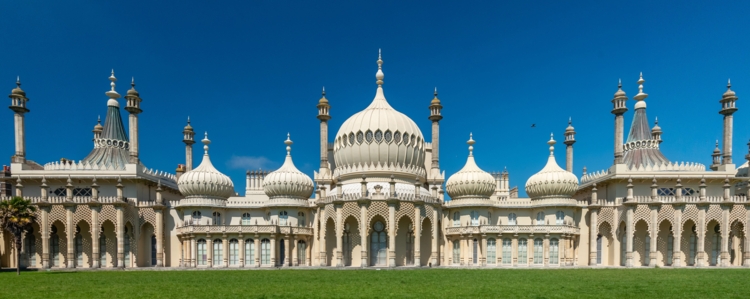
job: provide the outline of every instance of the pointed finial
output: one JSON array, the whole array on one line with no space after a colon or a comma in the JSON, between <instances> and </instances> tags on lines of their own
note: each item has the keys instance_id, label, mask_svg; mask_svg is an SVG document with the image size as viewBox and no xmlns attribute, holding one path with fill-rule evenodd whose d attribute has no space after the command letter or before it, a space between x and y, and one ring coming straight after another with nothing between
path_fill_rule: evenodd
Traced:
<instances>
[{"instance_id":1,"label":"pointed finial","mask_svg":"<svg viewBox=\"0 0 750 299\"><path fill-rule=\"evenodd\" d=\"M435 87L434 90L434 96L437 97L438 95L437 87Z\"/></svg>"},{"instance_id":2,"label":"pointed finial","mask_svg":"<svg viewBox=\"0 0 750 299\"><path fill-rule=\"evenodd\" d=\"M41 182L41 187L47 187L47 185L46 176L43 175Z\"/></svg>"},{"instance_id":3,"label":"pointed finial","mask_svg":"<svg viewBox=\"0 0 750 299\"><path fill-rule=\"evenodd\" d=\"M470 138L467 142L467 143L469 146L469 156L473 156L473 146L476 142L473 139L473 133L470 133Z\"/></svg>"},{"instance_id":4,"label":"pointed finial","mask_svg":"<svg viewBox=\"0 0 750 299\"><path fill-rule=\"evenodd\" d=\"M658 117L659 116L655 117L655 125L658 125Z\"/></svg>"},{"instance_id":5,"label":"pointed finial","mask_svg":"<svg viewBox=\"0 0 750 299\"><path fill-rule=\"evenodd\" d=\"M18 88L20 88L21 85L20 76L17 76L17 80L16 83Z\"/></svg>"},{"instance_id":6,"label":"pointed finial","mask_svg":"<svg viewBox=\"0 0 750 299\"><path fill-rule=\"evenodd\" d=\"M379 49L378 59L377 62L378 66L378 70L376 74L376 79L377 79L376 83L380 86L382 86L384 77L384 73L382 71L382 66L383 62L381 54L381 50Z\"/></svg>"},{"instance_id":7,"label":"pointed finial","mask_svg":"<svg viewBox=\"0 0 750 299\"><path fill-rule=\"evenodd\" d=\"M98 115L97 120L98 124L101 124L101 120L100 115Z\"/></svg>"},{"instance_id":8,"label":"pointed finial","mask_svg":"<svg viewBox=\"0 0 750 299\"><path fill-rule=\"evenodd\" d=\"M572 125L572 117L569 117L569 121L568 124L571 125Z\"/></svg>"},{"instance_id":9,"label":"pointed finial","mask_svg":"<svg viewBox=\"0 0 750 299\"><path fill-rule=\"evenodd\" d=\"M731 87L731 79L728 79L727 88L730 89Z\"/></svg>"},{"instance_id":10,"label":"pointed finial","mask_svg":"<svg viewBox=\"0 0 750 299\"><path fill-rule=\"evenodd\" d=\"M286 146L287 156L290 156L291 148L291 146L293 143L290 138L290 134L288 132L287 134L287 138L284 142Z\"/></svg>"},{"instance_id":11,"label":"pointed finial","mask_svg":"<svg viewBox=\"0 0 750 299\"><path fill-rule=\"evenodd\" d=\"M618 89L621 89L622 87L622 83L621 78L618 78Z\"/></svg>"},{"instance_id":12,"label":"pointed finial","mask_svg":"<svg viewBox=\"0 0 750 299\"><path fill-rule=\"evenodd\" d=\"M636 84L639 84L639 93L633 98L637 101L635 108L637 109L642 108L646 108L645 102L642 101L649 96L645 93L643 91L643 83L644 85L645 81L643 78L642 72L641 71L639 79Z\"/></svg>"},{"instance_id":13,"label":"pointed finial","mask_svg":"<svg viewBox=\"0 0 750 299\"><path fill-rule=\"evenodd\" d=\"M556 142L553 137L553 133L550 134L550 140L546 143L550 146L549 148L550 154L552 157L554 150L554 146L556 143Z\"/></svg>"},{"instance_id":14,"label":"pointed finial","mask_svg":"<svg viewBox=\"0 0 750 299\"><path fill-rule=\"evenodd\" d=\"M111 86L111 90L106 92L105 94L112 100L108 102L108 106L115 106L119 107L119 105L115 99L119 98L120 96L115 89L117 80L114 74L114 70L112 69L111 75L108 79L111 81L110 86Z\"/></svg>"},{"instance_id":15,"label":"pointed finial","mask_svg":"<svg viewBox=\"0 0 750 299\"><path fill-rule=\"evenodd\" d=\"M188 116L187 119L187 123L189 126L190 122L190 116Z\"/></svg>"},{"instance_id":16,"label":"pointed finial","mask_svg":"<svg viewBox=\"0 0 750 299\"><path fill-rule=\"evenodd\" d=\"M208 151L209 147L208 145L212 142L208 139L207 134L207 130L204 134L204 140L203 138L202 142L204 145L204 155L208 155Z\"/></svg>"},{"instance_id":17,"label":"pointed finial","mask_svg":"<svg viewBox=\"0 0 750 299\"><path fill-rule=\"evenodd\" d=\"M326 94L325 90L325 86L323 86L322 89L322 96L325 96Z\"/></svg>"},{"instance_id":18,"label":"pointed finial","mask_svg":"<svg viewBox=\"0 0 750 299\"><path fill-rule=\"evenodd\" d=\"M161 181L160 178L157 182L157 186L156 191L162 191L161 185Z\"/></svg>"}]
</instances>

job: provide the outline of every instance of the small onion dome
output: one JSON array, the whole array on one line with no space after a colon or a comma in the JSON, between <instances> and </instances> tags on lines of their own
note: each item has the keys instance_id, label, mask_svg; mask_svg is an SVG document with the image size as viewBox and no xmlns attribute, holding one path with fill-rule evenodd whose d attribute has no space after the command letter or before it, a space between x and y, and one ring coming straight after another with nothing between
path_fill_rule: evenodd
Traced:
<instances>
[{"instance_id":1,"label":"small onion dome","mask_svg":"<svg viewBox=\"0 0 750 299\"><path fill-rule=\"evenodd\" d=\"M326 97L324 96L326 95L325 91L325 87L323 87L322 92L322 96L320 100L319 99L319 104L327 104L329 103Z\"/></svg>"},{"instance_id":2,"label":"small onion dome","mask_svg":"<svg viewBox=\"0 0 750 299\"><path fill-rule=\"evenodd\" d=\"M525 188L527 193L532 199L555 198L561 198L570 197L575 194L578 186L578 179L574 174L563 169L557 164L554 155L554 148L555 140L551 138L548 143L550 146L549 150L550 154L547 163L543 169L539 172L530 177L526 183Z\"/></svg>"},{"instance_id":3,"label":"small onion dome","mask_svg":"<svg viewBox=\"0 0 750 299\"><path fill-rule=\"evenodd\" d=\"M134 78L132 78L131 85L131 89L128 90L127 93L128 96L134 96L138 97L139 95L138 91L135 88Z\"/></svg>"},{"instance_id":4,"label":"small onion dome","mask_svg":"<svg viewBox=\"0 0 750 299\"><path fill-rule=\"evenodd\" d=\"M21 87L20 77L17 77L16 88L12 89L11 94L11 96L20 96L25 97L26 95L25 91L21 89L20 85Z\"/></svg>"},{"instance_id":5,"label":"small onion dome","mask_svg":"<svg viewBox=\"0 0 750 299\"><path fill-rule=\"evenodd\" d=\"M721 152L720 152L718 140L716 140L715 145L715 150L714 148L713 153L715 156L719 156Z\"/></svg>"},{"instance_id":6,"label":"small onion dome","mask_svg":"<svg viewBox=\"0 0 750 299\"><path fill-rule=\"evenodd\" d=\"M286 141L283 142L286 144L286 158L280 168L273 172L269 173L263 181L263 190L269 198L279 197L303 199L308 199L312 194L314 185L311 178L297 169L292 161L292 140L289 139L289 134L287 134Z\"/></svg>"},{"instance_id":7,"label":"small onion dome","mask_svg":"<svg viewBox=\"0 0 750 299\"><path fill-rule=\"evenodd\" d=\"M662 133L662 131L659 125L658 124L658 118L656 118L655 121L654 127L652 129L652 134L657 133Z\"/></svg>"},{"instance_id":8,"label":"small onion dome","mask_svg":"<svg viewBox=\"0 0 750 299\"><path fill-rule=\"evenodd\" d=\"M188 115L187 122L187 123L185 127L184 126L184 131L193 131L193 128L190 123L190 118Z\"/></svg>"},{"instance_id":9,"label":"small onion dome","mask_svg":"<svg viewBox=\"0 0 750 299\"><path fill-rule=\"evenodd\" d=\"M731 89L731 82L729 79L727 85L727 91L722 95L725 97L735 96L736 95L734 91L732 90Z\"/></svg>"},{"instance_id":10,"label":"small onion dome","mask_svg":"<svg viewBox=\"0 0 750 299\"><path fill-rule=\"evenodd\" d=\"M95 124L94 130L95 132L99 132L103 131L103 126L101 125L101 121L100 117L98 117L97 122L96 126Z\"/></svg>"},{"instance_id":11,"label":"small onion dome","mask_svg":"<svg viewBox=\"0 0 750 299\"><path fill-rule=\"evenodd\" d=\"M569 118L568 126L567 127L565 131L567 133L575 133L575 130L573 126L572 125L572 118Z\"/></svg>"},{"instance_id":12,"label":"small onion dome","mask_svg":"<svg viewBox=\"0 0 750 299\"><path fill-rule=\"evenodd\" d=\"M626 96L626 94L622 89L622 84L620 79L618 82L618 89L614 95L615 97L622 96Z\"/></svg>"},{"instance_id":13,"label":"small onion dome","mask_svg":"<svg viewBox=\"0 0 750 299\"><path fill-rule=\"evenodd\" d=\"M285 142L287 153L284 164L277 170L270 173L265 177L263 185L264 191L269 198L277 198L281 197L285 198L308 199L312 195L314 186L311 178L297 169L292 160L291 153L291 146L293 142L289 138L289 133Z\"/></svg>"},{"instance_id":14,"label":"small onion dome","mask_svg":"<svg viewBox=\"0 0 750 299\"><path fill-rule=\"evenodd\" d=\"M446 186L446 190L452 199L471 198L489 198L494 192L496 184L494 177L489 173L484 171L477 166L473 154L473 144L475 143L470 133L470 138L468 142L469 146L469 154L465 166L458 172L452 175L447 181Z\"/></svg>"},{"instance_id":15,"label":"small onion dome","mask_svg":"<svg viewBox=\"0 0 750 299\"><path fill-rule=\"evenodd\" d=\"M178 183L178 187L183 196L189 198L193 197L204 198L210 198L227 199L234 194L234 187L230 178L217 170L211 163L208 153L208 145L210 141L205 133L205 137L202 141L204 145L204 155L201 164L196 168L180 176Z\"/></svg>"},{"instance_id":16,"label":"small onion dome","mask_svg":"<svg viewBox=\"0 0 750 299\"><path fill-rule=\"evenodd\" d=\"M437 105L441 104L440 99L439 101L438 94L436 86L434 92L434 97L431 101L431 105Z\"/></svg>"}]
</instances>

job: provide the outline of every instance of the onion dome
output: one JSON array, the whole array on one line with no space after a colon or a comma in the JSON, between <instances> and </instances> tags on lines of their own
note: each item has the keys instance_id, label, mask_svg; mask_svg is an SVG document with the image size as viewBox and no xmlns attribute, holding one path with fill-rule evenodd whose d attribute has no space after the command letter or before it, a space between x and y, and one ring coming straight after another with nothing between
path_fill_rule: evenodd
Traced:
<instances>
[{"instance_id":1,"label":"onion dome","mask_svg":"<svg viewBox=\"0 0 750 299\"><path fill-rule=\"evenodd\" d=\"M567 127L565 131L566 134L573 133L575 133L575 130L573 126L572 125L572 118L569 118L568 126Z\"/></svg>"},{"instance_id":2,"label":"onion dome","mask_svg":"<svg viewBox=\"0 0 750 299\"><path fill-rule=\"evenodd\" d=\"M93 133L94 132L102 132L103 130L103 126L101 124L101 120L100 115L97 120L97 124L94 127Z\"/></svg>"},{"instance_id":3,"label":"onion dome","mask_svg":"<svg viewBox=\"0 0 750 299\"><path fill-rule=\"evenodd\" d=\"M655 118L655 122L654 126L651 131L652 131L652 135L657 134L663 133L659 125L658 124L658 118L659 117Z\"/></svg>"},{"instance_id":4,"label":"onion dome","mask_svg":"<svg viewBox=\"0 0 750 299\"><path fill-rule=\"evenodd\" d=\"M734 96L737 94L732 90L731 89L731 81L732 80L728 79L727 87L727 91L722 95L725 97L729 97Z\"/></svg>"},{"instance_id":5,"label":"onion dome","mask_svg":"<svg viewBox=\"0 0 750 299\"><path fill-rule=\"evenodd\" d=\"M319 99L319 104L327 104L329 103L326 97L324 96L326 95L325 91L325 87L323 87L322 90L322 96L320 100Z\"/></svg>"},{"instance_id":6,"label":"onion dome","mask_svg":"<svg viewBox=\"0 0 750 299\"><path fill-rule=\"evenodd\" d=\"M207 132L202 142L204 145L204 155L201 164L196 168L180 176L178 183L179 191L187 198L205 198L226 199L234 194L234 187L230 178L217 170L211 163L208 153L208 145L210 141L207 137Z\"/></svg>"},{"instance_id":7,"label":"onion dome","mask_svg":"<svg viewBox=\"0 0 750 299\"><path fill-rule=\"evenodd\" d=\"M424 165L425 153L425 142L421 131L414 121L402 113L392 108L386 100L382 87L384 75L382 71L382 60L379 55L376 77L378 85L374 99L367 108L353 115L344 122L336 135L334 145L334 156L336 168L333 175L345 178L360 177L362 173L381 170L411 180L415 177L424 177L426 173Z\"/></svg>"},{"instance_id":8,"label":"onion dome","mask_svg":"<svg viewBox=\"0 0 750 299\"><path fill-rule=\"evenodd\" d=\"M265 178L263 184L264 191L269 198L282 198L307 199L312 195L314 186L311 178L297 169L292 161L291 152L291 146L293 143L289 138L289 133L285 142L287 153L284 164L279 169L268 174Z\"/></svg>"},{"instance_id":9,"label":"onion dome","mask_svg":"<svg viewBox=\"0 0 750 299\"><path fill-rule=\"evenodd\" d=\"M437 105L441 104L440 99L439 101L438 94L436 86L434 92L434 97L431 101L431 105Z\"/></svg>"},{"instance_id":10,"label":"onion dome","mask_svg":"<svg viewBox=\"0 0 750 299\"><path fill-rule=\"evenodd\" d=\"M574 174L563 169L557 164L554 155L554 145L556 142L552 137L548 142L550 154L547 163L543 169L539 172L530 177L526 183L525 188L528 195L533 199L556 198L566 198L574 195L578 187L578 179Z\"/></svg>"},{"instance_id":11,"label":"onion dome","mask_svg":"<svg viewBox=\"0 0 750 299\"><path fill-rule=\"evenodd\" d=\"M452 175L447 181L446 186L446 190L453 201L454 200L464 198L489 198L494 192L496 185L494 177L489 173L484 171L477 166L473 154L473 146L475 143L470 133L470 138L467 144L469 144L469 155L463 168L458 172Z\"/></svg>"},{"instance_id":12,"label":"onion dome","mask_svg":"<svg viewBox=\"0 0 750 299\"><path fill-rule=\"evenodd\" d=\"M15 95L25 97L26 95L25 91L21 89L20 85L21 87L20 77L17 77L16 88L12 89L11 93L11 97Z\"/></svg>"},{"instance_id":13,"label":"onion dome","mask_svg":"<svg viewBox=\"0 0 750 299\"><path fill-rule=\"evenodd\" d=\"M131 89L128 90L127 93L128 96L134 96L139 97L139 93L138 92L135 88L134 78L132 78L131 85Z\"/></svg>"},{"instance_id":14,"label":"onion dome","mask_svg":"<svg viewBox=\"0 0 750 299\"><path fill-rule=\"evenodd\" d=\"M187 123L185 127L184 126L184 131L188 131L192 132L193 130L193 128L190 123L190 118L188 115L187 122Z\"/></svg>"},{"instance_id":15,"label":"onion dome","mask_svg":"<svg viewBox=\"0 0 750 299\"><path fill-rule=\"evenodd\" d=\"M615 97L622 96L626 96L626 94L622 89L622 85L621 80L622 79L618 80L618 89L614 95Z\"/></svg>"}]
</instances>

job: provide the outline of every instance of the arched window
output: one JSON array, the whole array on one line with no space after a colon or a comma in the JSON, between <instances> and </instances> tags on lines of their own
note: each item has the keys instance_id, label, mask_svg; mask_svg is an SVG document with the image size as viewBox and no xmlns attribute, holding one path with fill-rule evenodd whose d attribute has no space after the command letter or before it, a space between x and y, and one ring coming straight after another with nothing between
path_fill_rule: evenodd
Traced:
<instances>
[{"instance_id":1,"label":"arched window","mask_svg":"<svg viewBox=\"0 0 750 299\"><path fill-rule=\"evenodd\" d=\"M262 239L261 242L261 264L265 265L269 265L270 263L270 253L271 255L270 248L270 240L268 239Z\"/></svg>"},{"instance_id":2,"label":"arched window","mask_svg":"<svg viewBox=\"0 0 750 299\"><path fill-rule=\"evenodd\" d=\"M626 266L626 262L627 246L627 237L624 233L623 236L621 238L621 242L620 246L621 251L620 256L620 265L622 266Z\"/></svg>"},{"instance_id":3,"label":"arched window","mask_svg":"<svg viewBox=\"0 0 750 299\"><path fill-rule=\"evenodd\" d=\"M555 238L554 238L550 240L549 254L550 258L550 264L555 265L559 264L559 240Z\"/></svg>"},{"instance_id":4,"label":"arched window","mask_svg":"<svg viewBox=\"0 0 750 299\"><path fill-rule=\"evenodd\" d=\"M453 264L460 264L460 241L458 240L454 240L453 243Z\"/></svg>"},{"instance_id":5,"label":"arched window","mask_svg":"<svg viewBox=\"0 0 750 299\"><path fill-rule=\"evenodd\" d=\"M538 238L534 240L534 264L543 264L543 240L540 238Z\"/></svg>"},{"instance_id":6,"label":"arched window","mask_svg":"<svg viewBox=\"0 0 750 299\"><path fill-rule=\"evenodd\" d=\"M232 265L238 265L239 263L239 243L237 239L231 239L229 242L229 264Z\"/></svg>"},{"instance_id":7,"label":"arched window","mask_svg":"<svg viewBox=\"0 0 750 299\"><path fill-rule=\"evenodd\" d=\"M205 266L207 263L207 255L206 240L204 239L199 239L197 242L197 264L201 266Z\"/></svg>"},{"instance_id":8,"label":"arched window","mask_svg":"<svg viewBox=\"0 0 750 299\"><path fill-rule=\"evenodd\" d=\"M543 212L538 212L536 215L536 225L544 225L545 223L545 213Z\"/></svg>"},{"instance_id":9,"label":"arched window","mask_svg":"<svg viewBox=\"0 0 750 299\"><path fill-rule=\"evenodd\" d=\"M527 253L528 253L527 243L527 239L523 238L518 240L518 250L517 254L518 258L518 264L525 265L528 263Z\"/></svg>"},{"instance_id":10,"label":"arched window","mask_svg":"<svg viewBox=\"0 0 750 299\"><path fill-rule=\"evenodd\" d=\"M25 238L25 250L27 254L28 262L28 266L31 267L36 267L36 253L35 238L33 232L33 228L26 233Z\"/></svg>"},{"instance_id":11,"label":"arched window","mask_svg":"<svg viewBox=\"0 0 750 299\"><path fill-rule=\"evenodd\" d=\"M83 265L83 238L80 232L80 227L76 225L75 242L75 248L74 248L76 259L75 266L78 267L82 267Z\"/></svg>"},{"instance_id":12,"label":"arched window","mask_svg":"<svg viewBox=\"0 0 750 299\"><path fill-rule=\"evenodd\" d=\"M696 262L696 255L697 241L696 228L697 227L693 226L690 235L690 248L688 261L688 265L694 266Z\"/></svg>"},{"instance_id":13,"label":"arched window","mask_svg":"<svg viewBox=\"0 0 750 299\"><path fill-rule=\"evenodd\" d=\"M487 250L486 248L487 256L487 264L495 264L496 262L496 241L494 238L491 238L487 239Z\"/></svg>"},{"instance_id":14,"label":"arched window","mask_svg":"<svg viewBox=\"0 0 750 299\"><path fill-rule=\"evenodd\" d=\"M193 211L192 216L192 225L199 225L201 220L201 218L202 216L200 211Z\"/></svg>"},{"instance_id":15,"label":"arched window","mask_svg":"<svg viewBox=\"0 0 750 299\"><path fill-rule=\"evenodd\" d=\"M245 265L251 265L255 263L255 244L253 239L247 239L246 238L244 248L245 252L245 256L244 261Z\"/></svg>"},{"instance_id":16,"label":"arched window","mask_svg":"<svg viewBox=\"0 0 750 299\"><path fill-rule=\"evenodd\" d=\"M556 214L556 225L563 225L564 223L564 221L565 215L563 211L557 211Z\"/></svg>"},{"instance_id":17,"label":"arched window","mask_svg":"<svg viewBox=\"0 0 750 299\"><path fill-rule=\"evenodd\" d=\"M303 212L298 212L298 226L300 227L304 227L308 224L306 224L306 220L305 213Z\"/></svg>"},{"instance_id":18,"label":"arched window","mask_svg":"<svg viewBox=\"0 0 750 299\"><path fill-rule=\"evenodd\" d=\"M286 211L280 211L279 214L279 225L281 226L285 226L287 225L288 215Z\"/></svg>"},{"instance_id":19,"label":"arched window","mask_svg":"<svg viewBox=\"0 0 750 299\"><path fill-rule=\"evenodd\" d=\"M298 263L300 265L306 265L306 245L305 241L301 240L299 240L297 245Z\"/></svg>"},{"instance_id":20,"label":"arched window","mask_svg":"<svg viewBox=\"0 0 750 299\"><path fill-rule=\"evenodd\" d=\"M508 217L508 225L517 225L517 218L515 213L510 213Z\"/></svg>"},{"instance_id":21,"label":"arched window","mask_svg":"<svg viewBox=\"0 0 750 299\"><path fill-rule=\"evenodd\" d=\"M602 263L602 236L600 233L598 236L597 234L596 245L596 260L597 258L596 264L599 265Z\"/></svg>"},{"instance_id":22,"label":"arched window","mask_svg":"<svg viewBox=\"0 0 750 299\"><path fill-rule=\"evenodd\" d=\"M217 212L213 212L212 217L212 225L221 225L221 213Z\"/></svg>"},{"instance_id":23,"label":"arched window","mask_svg":"<svg viewBox=\"0 0 750 299\"><path fill-rule=\"evenodd\" d=\"M471 211L471 225L474 226L478 226L479 224L479 213L476 211Z\"/></svg>"},{"instance_id":24,"label":"arched window","mask_svg":"<svg viewBox=\"0 0 750 299\"><path fill-rule=\"evenodd\" d=\"M387 234L384 230L385 226L381 221L378 221L373 224L373 230L370 237L370 252L371 264L377 266L382 266L386 265L387 259Z\"/></svg>"},{"instance_id":25,"label":"arched window","mask_svg":"<svg viewBox=\"0 0 750 299\"><path fill-rule=\"evenodd\" d=\"M221 239L216 239L212 241L213 245L213 255L212 262L213 266L215 266L220 265L223 261L223 243Z\"/></svg>"},{"instance_id":26,"label":"arched window","mask_svg":"<svg viewBox=\"0 0 750 299\"><path fill-rule=\"evenodd\" d=\"M99 247L100 263L100 267L107 267L107 262L106 258L107 254L106 249L106 237L104 233L104 227L102 227L100 231L101 233L99 237Z\"/></svg>"},{"instance_id":27,"label":"arched window","mask_svg":"<svg viewBox=\"0 0 750 299\"><path fill-rule=\"evenodd\" d=\"M243 213L241 220L241 224L244 225L251 225L251 218L250 213Z\"/></svg>"},{"instance_id":28,"label":"arched window","mask_svg":"<svg viewBox=\"0 0 750 299\"><path fill-rule=\"evenodd\" d=\"M454 212L453 215L453 226L455 227L459 227L460 225L460 216L459 212Z\"/></svg>"},{"instance_id":29,"label":"arched window","mask_svg":"<svg viewBox=\"0 0 750 299\"><path fill-rule=\"evenodd\" d=\"M710 259L710 264L715 266L719 264L719 254L721 251L721 242L720 225L717 224L714 228L714 234L712 242L713 242L711 260Z\"/></svg>"},{"instance_id":30,"label":"arched window","mask_svg":"<svg viewBox=\"0 0 750 299\"><path fill-rule=\"evenodd\" d=\"M507 265L513 264L512 263L512 240L507 238L503 239L502 246L502 264Z\"/></svg>"}]
</instances>

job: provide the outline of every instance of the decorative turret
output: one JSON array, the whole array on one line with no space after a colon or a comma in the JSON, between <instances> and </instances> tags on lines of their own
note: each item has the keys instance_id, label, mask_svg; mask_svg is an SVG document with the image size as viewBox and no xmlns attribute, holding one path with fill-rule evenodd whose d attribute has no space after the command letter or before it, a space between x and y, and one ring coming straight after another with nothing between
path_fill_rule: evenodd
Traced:
<instances>
[{"instance_id":1,"label":"decorative turret","mask_svg":"<svg viewBox=\"0 0 750 299\"><path fill-rule=\"evenodd\" d=\"M126 101L126 105L125 110L129 112L130 148L130 163L137 164L139 161L139 145L138 141L139 135L138 120L138 116L142 111L140 107L141 99L135 88L134 78L132 78L131 85L131 89L127 93L125 97Z\"/></svg>"},{"instance_id":2,"label":"decorative turret","mask_svg":"<svg viewBox=\"0 0 750 299\"><path fill-rule=\"evenodd\" d=\"M660 144L662 141L661 137L662 133L662 131L659 125L658 124L658 118L659 117L655 118L655 122L654 126L651 131L652 135L652 139L657 141Z\"/></svg>"},{"instance_id":3,"label":"decorative turret","mask_svg":"<svg viewBox=\"0 0 750 299\"><path fill-rule=\"evenodd\" d=\"M439 121L443 118L441 114L442 106L438 96L437 88L435 87L434 93L434 97L431 102L429 106L430 112L430 116L427 118L432 121L432 159L431 168L435 171L431 171L439 174ZM433 172L433 176L435 175Z\"/></svg>"},{"instance_id":4,"label":"decorative turret","mask_svg":"<svg viewBox=\"0 0 750 299\"><path fill-rule=\"evenodd\" d=\"M291 146L293 143L290 138L288 133L286 142L285 140L287 154L283 165L277 170L268 174L263 183L264 192L272 199L277 198L286 198L306 200L311 196L314 188L311 178L297 169L292 160L291 153Z\"/></svg>"},{"instance_id":5,"label":"decorative turret","mask_svg":"<svg viewBox=\"0 0 750 299\"><path fill-rule=\"evenodd\" d=\"M566 171L573 172L573 144L576 142L575 137L576 133L574 128L572 125L572 118L569 118L568 126L565 131L564 138L564 143L566 146Z\"/></svg>"},{"instance_id":6,"label":"decorative turret","mask_svg":"<svg viewBox=\"0 0 750 299\"><path fill-rule=\"evenodd\" d=\"M719 148L719 145L718 140L716 140L715 147L711 156L712 156L712 165L709 167L716 172L721 164L721 152Z\"/></svg>"},{"instance_id":7,"label":"decorative turret","mask_svg":"<svg viewBox=\"0 0 750 299\"><path fill-rule=\"evenodd\" d=\"M328 175L328 170L329 166L328 159L328 122L331 118L330 114L330 106L328 101L326 97L325 87L323 87L321 99L319 101L317 107L319 112L317 117L320 121L320 166L321 174Z\"/></svg>"},{"instance_id":8,"label":"decorative turret","mask_svg":"<svg viewBox=\"0 0 750 299\"><path fill-rule=\"evenodd\" d=\"M212 164L208 153L209 145L212 142L207 138L207 131L202 142L204 145L204 155L201 164L193 170L189 171L181 176L178 181L178 187L183 196L189 199L193 198L200 199L205 199L210 201L204 201L203 204L212 205L210 200L214 199L225 200L234 194L234 187L230 178L217 170ZM200 205L200 202L193 202Z\"/></svg>"},{"instance_id":9,"label":"decorative turret","mask_svg":"<svg viewBox=\"0 0 750 299\"><path fill-rule=\"evenodd\" d=\"M733 115L737 110L736 105L737 97L734 91L731 90L731 82L729 79L727 85L727 90L723 95L720 101L722 108L718 113L724 115L723 130L723 141L722 145L723 149L723 156L722 165L733 164L732 159L732 150L733 128Z\"/></svg>"},{"instance_id":10,"label":"decorative turret","mask_svg":"<svg viewBox=\"0 0 750 299\"><path fill-rule=\"evenodd\" d=\"M449 177L446 184L446 190L453 201L468 198L488 199L494 193L496 184L493 176L489 173L484 171L477 166L473 154L473 146L475 142L471 133L470 138L467 142L469 153L466 163L461 170Z\"/></svg>"},{"instance_id":11,"label":"decorative turret","mask_svg":"<svg viewBox=\"0 0 750 299\"><path fill-rule=\"evenodd\" d=\"M100 116L98 116L97 121L97 123L92 131L94 134L94 140L101 138L101 134L103 130L103 126L101 124L101 120Z\"/></svg>"},{"instance_id":12,"label":"decorative turret","mask_svg":"<svg viewBox=\"0 0 750 299\"><path fill-rule=\"evenodd\" d=\"M193 166L193 160L192 145L195 143L194 138L194 132L193 128L190 124L190 120L189 115L187 119L187 124L184 128L183 133L183 141L186 145L186 159L185 170L188 171L192 170Z\"/></svg>"},{"instance_id":13,"label":"decorative turret","mask_svg":"<svg viewBox=\"0 0 750 299\"><path fill-rule=\"evenodd\" d=\"M639 93L633 98L636 100L635 111L629 134L626 142L624 146L623 162L630 168L651 167L663 165L669 163L668 159L663 155L659 148L662 140L654 138L654 134L649 125L646 113L646 104L644 100L649 96L643 90L643 85L644 81L642 74L637 82L639 85ZM660 136L660 128L656 127L657 135Z\"/></svg>"},{"instance_id":14,"label":"decorative turret","mask_svg":"<svg viewBox=\"0 0 750 299\"><path fill-rule=\"evenodd\" d=\"M623 163L622 157L623 157L623 146L624 123L624 119L623 115L627 110L626 103L628 99L625 93L622 89L622 84L620 79L618 82L618 89L614 95L614 97L612 101L613 105L613 110L610 112L615 115L615 159L614 163L619 164Z\"/></svg>"},{"instance_id":15,"label":"decorative turret","mask_svg":"<svg viewBox=\"0 0 750 299\"><path fill-rule=\"evenodd\" d=\"M115 84L116 80L113 70L111 76L109 77L111 89L105 93L109 99L107 102L107 113L104 124L101 129L101 133L98 138L94 138L94 148L82 162L100 167L119 170L125 169L125 165L130 162L130 144L121 119L118 99L120 96L115 89Z\"/></svg>"},{"instance_id":16,"label":"decorative turret","mask_svg":"<svg viewBox=\"0 0 750 299\"><path fill-rule=\"evenodd\" d=\"M27 102L30 100L26 97L26 93L21 88L20 77L17 77L16 88L12 89L11 93L9 97L11 100L11 104L9 107L14 113L15 148L15 153L12 159L12 163L25 163L25 118L24 114L31 111L27 108Z\"/></svg>"},{"instance_id":17,"label":"decorative turret","mask_svg":"<svg viewBox=\"0 0 750 299\"><path fill-rule=\"evenodd\" d=\"M575 194L578 187L578 179L574 174L559 167L555 160L554 153L554 145L556 143L551 133L551 137L548 142L550 154L547 163L542 170L529 178L525 186L527 193L532 200L550 198L568 198Z\"/></svg>"}]
</instances>

